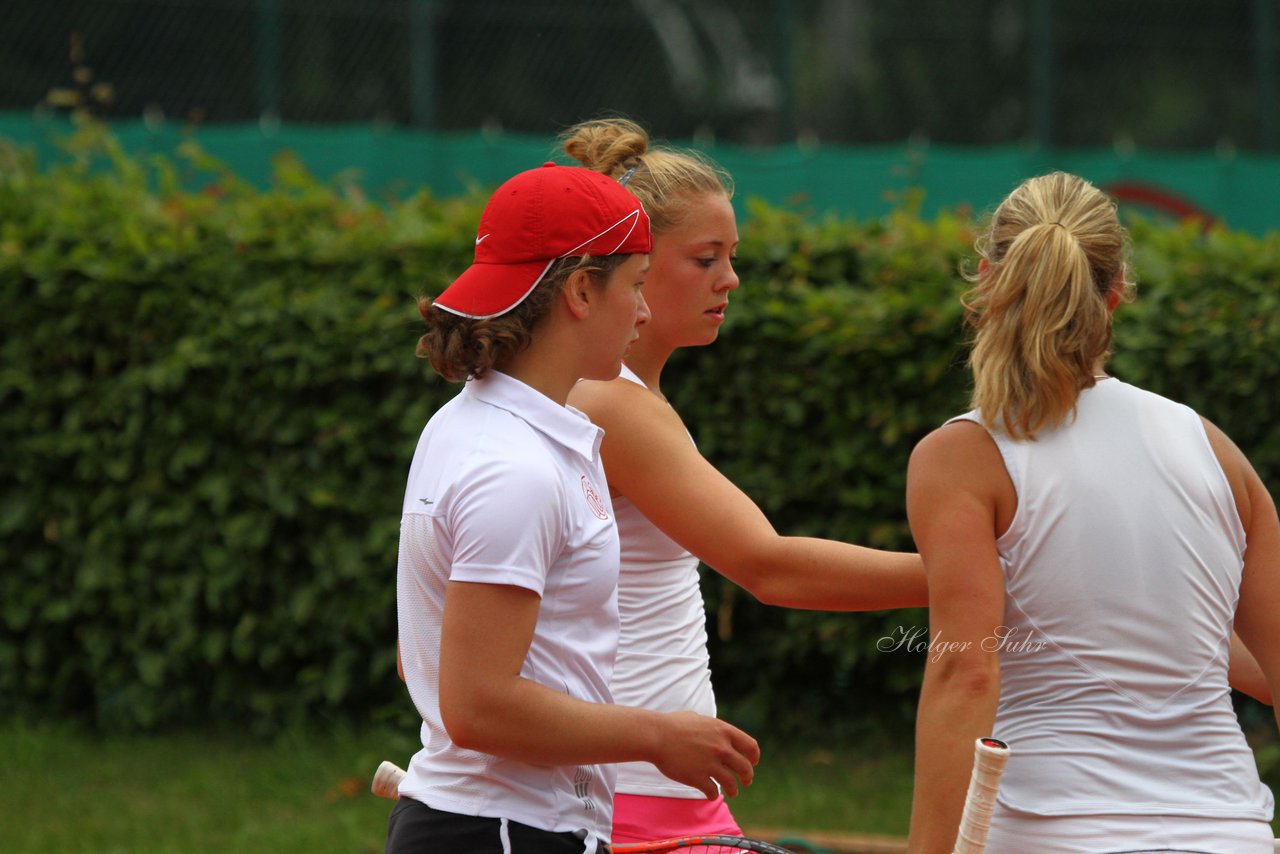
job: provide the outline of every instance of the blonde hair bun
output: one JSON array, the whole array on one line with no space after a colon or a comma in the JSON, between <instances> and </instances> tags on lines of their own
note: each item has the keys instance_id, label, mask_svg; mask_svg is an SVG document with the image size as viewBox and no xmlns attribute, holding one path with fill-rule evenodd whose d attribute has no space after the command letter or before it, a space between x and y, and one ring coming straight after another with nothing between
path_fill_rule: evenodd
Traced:
<instances>
[{"instance_id":1,"label":"blonde hair bun","mask_svg":"<svg viewBox=\"0 0 1280 854\"><path fill-rule=\"evenodd\" d=\"M563 148L566 153L584 167L615 177L626 171L639 165L639 158L649 150L650 140L647 132L635 122L620 118L610 118L579 123L563 135Z\"/></svg>"},{"instance_id":2,"label":"blonde hair bun","mask_svg":"<svg viewBox=\"0 0 1280 854\"><path fill-rule=\"evenodd\" d=\"M733 198L733 183L728 173L701 153L693 150L653 145L648 134L639 124L625 118L602 118L583 122L568 129L560 137L564 151L581 165L619 180L626 176L626 186L641 202L650 219L652 232L659 236L682 223L691 209L707 196L716 195Z\"/></svg>"}]
</instances>

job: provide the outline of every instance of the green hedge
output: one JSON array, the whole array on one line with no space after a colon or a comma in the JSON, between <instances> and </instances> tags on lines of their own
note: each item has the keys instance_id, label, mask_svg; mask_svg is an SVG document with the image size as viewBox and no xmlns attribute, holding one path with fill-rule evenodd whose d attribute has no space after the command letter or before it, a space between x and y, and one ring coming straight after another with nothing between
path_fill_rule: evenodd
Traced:
<instances>
[{"instance_id":1,"label":"green hedge","mask_svg":"<svg viewBox=\"0 0 1280 854\"><path fill-rule=\"evenodd\" d=\"M482 198L372 201L350 184L320 185L289 157L279 159L274 189L254 190L189 146L175 160L130 161L103 132L89 128L73 143L67 164L43 169L18 150L0 153L0 713L76 714L113 730L221 719L267 729L317 715L391 718L412 727L413 709L394 675L394 565L403 481L418 432L432 411L456 391L412 355L419 331L413 297L435 291L468 263ZM668 373L669 392L707 456L752 495L783 531L909 549L902 498L906 458L921 435L965 407L966 380L956 269L972 244L974 223L962 212L922 221L908 199L884 221L813 220L786 210L754 205L742 233L739 289L718 345L680 353ZM1280 327L1280 238L1136 225L1141 299L1120 311L1116 370L1122 377L1194 404L1233 435L1272 483L1280 476L1280 447L1271 423L1280 406L1275 345ZM922 657L878 650L875 641L902 626L926 626L921 612L856 615L809 614L765 608L724 582L707 580L716 683L726 711L756 729L778 733L857 732L911 718Z\"/></svg>"},{"instance_id":2,"label":"green hedge","mask_svg":"<svg viewBox=\"0 0 1280 854\"><path fill-rule=\"evenodd\" d=\"M885 221L807 223L799 216L772 209L754 209L739 252L744 284L718 345L684 353L670 372L676 406L688 417L704 451L761 503L780 530L902 549L912 548L904 507L905 469L912 447L925 433L967 408L968 377L959 295L967 286L956 272L971 256L977 224L964 212L922 223L907 205ZM1125 380L1188 403L1223 427L1247 453L1268 483L1280 486L1280 351L1280 232L1264 238L1138 221L1131 223L1139 298L1117 312L1115 372ZM793 612L763 607L721 580L705 586L712 612L733 617L729 632L721 632L711 652L718 693L738 719L791 734L837 729L855 735L888 722L907 723L913 717L924 658L904 651L881 652L875 641L928 623L921 611L850 616Z\"/></svg>"},{"instance_id":3,"label":"green hedge","mask_svg":"<svg viewBox=\"0 0 1280 854\"><path fill-rule=\"evenodd\" d=\"M179 162L130 163L107 138L87 130L74 163L47 174L8 151L0 185L0 427L5 461L0 480L0 704L88 715L107 727L142 727L214 716L269 726L317 712L405 707L394 673L394 564L405 465L422 422L454 391L411 355L418 334L412 298L463 265L478 209L473 201L441 202L422 194L395 206L374 205L353 188L318 187L287 157L277 164L278 189L254 191L189 149Z\"/></svg>"}]
</instances>

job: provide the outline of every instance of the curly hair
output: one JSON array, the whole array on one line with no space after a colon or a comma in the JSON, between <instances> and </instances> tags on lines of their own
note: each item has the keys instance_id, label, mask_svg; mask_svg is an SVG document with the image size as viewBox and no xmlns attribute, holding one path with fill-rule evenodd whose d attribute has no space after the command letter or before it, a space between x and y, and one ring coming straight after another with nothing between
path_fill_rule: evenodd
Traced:
<instances>
[{"instance_id":1,"label":"curly hair","mask_svg":"<svg viewBox=\"0 0 1280 854\"><path fill-rule=\"evenodd\" d=\"M481 378L491 370L501 370L506 363L530 344L537 326L547 315L556 295L571 275L578 271L586 272L598 285L603 285L609 274L630 256L626 255L567 257L555 262L532 292L513 309L499 316L479 319L460 316L434 306L429 296L418 297L418 309L429 330L420 337L416 351L417 357L429 359L434 369L446 380L458 382L471 378Z\"/></svg>"}]
</instances>

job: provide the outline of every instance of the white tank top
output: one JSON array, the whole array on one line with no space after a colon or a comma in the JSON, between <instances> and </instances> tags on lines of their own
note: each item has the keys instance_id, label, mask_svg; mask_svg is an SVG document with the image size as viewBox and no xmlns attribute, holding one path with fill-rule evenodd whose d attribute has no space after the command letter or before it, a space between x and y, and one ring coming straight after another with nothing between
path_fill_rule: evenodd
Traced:
<instances>
[{"instance_id":1,"label":"white tank top","mask_svg":"<svg viewBox=\"0 0 1280 854\"><path fill-rule=\"evenodd\" d=\"M690 710L713 717L716 713L707 649L706 614L699 582L698 559L653 525L628 498L617 496L612 500L620 537L621 557L618 597L621 631L611 688L616 704L666 711ZM706 798L701 792L666 778L651 763L633 762L618 764L617 793L684 798ZM624 365L621 377L643 386L638 376Z\"/></svg>"},{"instance_id":2,"label":"white tank top","mask_svg":"<svg viewBox=\"0 0 1280 854\"><path fill-rule=\"evenodd\" d=\"M1273 805L1233 711L1227 679L1229 647L1246 542L1229 485L1194 410L1110 378L1082 392L1074 419L1032 441L1016 441L992 429L1019 502L1009 530L996 542L1007 585L1003 638L992 641L1000 650L1001 690L994 734L1014 747L997 801L1013 813L1049 816L1100 814L1172 815L1271 820Z\"/></svg>"}]
</instances>

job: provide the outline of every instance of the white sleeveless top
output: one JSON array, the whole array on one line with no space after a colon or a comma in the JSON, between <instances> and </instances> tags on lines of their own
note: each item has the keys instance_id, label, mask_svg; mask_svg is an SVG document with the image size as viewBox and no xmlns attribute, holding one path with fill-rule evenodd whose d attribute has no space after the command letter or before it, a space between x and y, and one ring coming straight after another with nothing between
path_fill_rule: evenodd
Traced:
<instances>
[{"instance_id":1,"label":"white sleeveless top","mask_svg":"<svg viewBox=\"0 0 1280 854\"><path fill-rule=\"evenodd\" d=\"M997 800L1004 809L1027 815L1167 815L1270 820L1274 807L1233 711L1227 679L1229 647L1246 543L1229 484L1212 450L1199 416L1187 407L1111 378L1080 394L1075 419L1030 441L1016 441L989 427L1019 498L1014 520L997 544L1006 583L1005 617L1000 640L1001 690L994 734L1014 748ZM961 418L982 423L972 411Z\"/></svg>"},{"instance_id":2,"label":"white sleeveless top","mask_svg":"<svg viewBox=\"0 0 1280 854\"><path fill-rule=\"evenodd\" d=\"M611 686L616 704L666 711L690 710L713 717L716 713L707 649L706 616L698 575L698 559L653 525L628 498L617 496L612 501L619 532L621 552L618 598L621 632ZM668 779L650 763L630 762L617 765L617 793L684 798L706 798L700 791ZM643 386L643 381L624 364L620 377Z\"/></svg>"}]
</instances>

